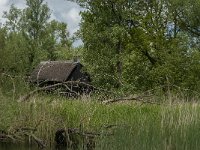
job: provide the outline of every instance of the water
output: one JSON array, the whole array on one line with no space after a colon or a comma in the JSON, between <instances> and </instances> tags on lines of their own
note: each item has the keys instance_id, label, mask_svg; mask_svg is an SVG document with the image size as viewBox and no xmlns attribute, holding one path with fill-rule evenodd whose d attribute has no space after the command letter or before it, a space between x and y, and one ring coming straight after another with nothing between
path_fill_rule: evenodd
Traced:
<instances>
[{"instance_id":1,"label":"water","mask_svg":"<svg viewBox=\"0 0 200 150\"><path fill-rule=\"evenodd\" d=\"M16 144L4 143L0 143L0 150L38 150L40 149L35 146L22 145Z\"/></svg>"}]
</instances>

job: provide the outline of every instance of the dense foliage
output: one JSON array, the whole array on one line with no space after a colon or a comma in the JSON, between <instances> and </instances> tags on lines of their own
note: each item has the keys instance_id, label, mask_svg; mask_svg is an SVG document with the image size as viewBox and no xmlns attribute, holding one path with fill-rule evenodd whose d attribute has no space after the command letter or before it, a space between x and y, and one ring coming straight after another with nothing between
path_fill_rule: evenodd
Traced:
<instances>
[{"instance_id":1,"label":"dense foliage","mask_svg":"<svg viewBox=\"0 0 200 150\"><path fill-rule=\"evenodd\" d=\"M12 4L8 12L4 12L4 16L2 16L6 19L6 23L0 28L0 72L7 72L15 74L20 74L29 73L33 67L39 63L40 61L49 60L63 59L67 57L65 53L69 52L71 47L72 42L69 37L69 34L67 30L67 23L59 22L55 20L50 20L51 15L50 10L43 0L26 0L26 7L22 10L17 8Z\"/></svg>"},{"instance_id":2,"label":"dense foliage","mask_svg":"<svg viewBox=\"0 0 200 150\"><path fill-rule=\"evenodd\" d=\"M33 144L33 137L39 137L36 143L45 141L47 146L54 148L55 134L59 129L69 130L65 134L70 146L75 143L77 147L84 149L90 139L82 136L93 137L92 141L96 149L178 149L199 149L200 143L199 135L200 115L199 95L200 87L200 38L200 0L75 0L84 8L81 13L82 19L79 32L76 34L83 40L83 47L77 48L72 48L72 41L67 30L67 24L50 19L50 10L43 0L26 0L27 8L19 9L12 5L9 11L4 13L7 22L0 27L0 115L0 137L0 149L2 139L6 138L15 143L24 141ZM70 59L75 56L80 57L90 74L94 85L98 87L102 86L99 91L106 94L90 96L84 95L76 100L54 95L30 91L31 87L27 82L27 74L41 61L51 60ZM72 137L73 133L69 134L72 130L77 133ZM191 95L190 90L196 94ZM23 93L29 93L26 97ZM22 98L27 102L21 102ZM137 92L141 92L140 96Z\"/></svg>"},{"instance_id":3,"label":"dense foliage","mask_svg":"<svg viewBox=\"0 0 200 150\"><path fill-rule=\"evenodd\" d=\"M94 81L99 85L107 87L116 87L114 88L124 87L135 90L146 90L165 85L170 86L177 86L185 88L189 88L195 90L200 90L198 85L199 81L200 68L199 59L200 55L199 50L199 15L200 0L185 1L179 0L174 1L164 0L157 1L157 0L146 1L136 0L129 1L125 0L79 0L78 3L86 9L81 13L82 17L81 28L78 35L82 38L84 44L83 57L86 65L93 76Z\"/></svg>"},{"instance_id":4,"label":"dense foliage","mask_svg":"<svg viewBox=\"0 0 200 150\"><path fill-rule=\"evenodd\" d=\"M159 0L148 0L143 1L139 0L77 0L76 2L85 9L81 12L82 19L79 32L76 34L83 40L83 48L78 49L71 51L72 47L72 41L67 30L67 24L50 19L51 14L50 10L43 0L26 0L27 7L23 9L19 9L12 5L9 11L4 13L4 18L6 18L6 23L0 27L0 72L7 72L10 74L27 74L41 61L47 60L68 59L75 55L80 57L92 77L94 84L111 89L127 89L131 91L142 91L162 86L173 87L179 87L199 91L200 73L200 66L199 62L200 56L200 48L199 44L200 30L199 12L200 0Z\"/></svg>"}]
</instances>

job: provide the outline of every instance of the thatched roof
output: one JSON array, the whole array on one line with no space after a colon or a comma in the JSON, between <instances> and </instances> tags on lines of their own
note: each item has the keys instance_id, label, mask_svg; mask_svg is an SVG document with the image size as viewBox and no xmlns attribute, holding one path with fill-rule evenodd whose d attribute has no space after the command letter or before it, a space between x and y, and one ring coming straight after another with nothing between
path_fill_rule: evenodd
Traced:
<instances>
[{"instance_id":1,"label":"thatched roof","mask_svg":"<svg viewBox=\"0 0 200 150\"><path fill-rule=\"evenodd\" d=\"M30 77L30 81L32 82L49 81L62 82L67 81L70 75L76 67L78 65L80 65L80 63L64 61L45 61L47 62L42 62L35 68Z\"/></svg>"}]
</instances>

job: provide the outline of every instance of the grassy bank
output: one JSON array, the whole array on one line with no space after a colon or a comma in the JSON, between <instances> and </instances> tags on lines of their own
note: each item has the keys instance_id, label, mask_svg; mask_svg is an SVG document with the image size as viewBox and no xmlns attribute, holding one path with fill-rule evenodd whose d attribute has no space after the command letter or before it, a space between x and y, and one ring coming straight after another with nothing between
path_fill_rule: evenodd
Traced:
<instances>
[{"instance_id":1,"label":"grassy bank","mask_svg":"<svg viewBox=\"0 0 200 150\"><path fill-rule=\"evenodd\" d=\"M29 102L18 102L12 98L6 97L0 94L0 129L9 133L15 133L16 129L25 128L36 128L34 135L44 140L48 146L54 146L55 142L54 143L55 132L59 129L77 128L83 131L86 131L99 134L95 138L96 146L95 144L95 149L118 149L151 150L170 150L174 149L178 150L189 149L199 149L200 145L200 105L197 103L185 103L156 105L135 103L135 102L105 105L98 102L92 99L88 99L84 98L79 100L66 100L66 98L46 95L37 95L31 98Z\"/></svg>"}]
</instances>

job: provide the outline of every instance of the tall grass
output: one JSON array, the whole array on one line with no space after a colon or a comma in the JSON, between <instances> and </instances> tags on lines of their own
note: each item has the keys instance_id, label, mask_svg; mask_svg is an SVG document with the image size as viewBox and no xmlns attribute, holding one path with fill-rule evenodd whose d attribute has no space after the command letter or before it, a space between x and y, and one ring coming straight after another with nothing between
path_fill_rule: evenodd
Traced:
<instances>
[{"instance_id":1,"label":"tall grass","mask_svg":"<svg viewBox=\"0 0 200 150\"><path fill-rule=\"evenodd\" d=\"M95 138L97 150L104 149L110 149L127 150L131 149L138 150L196 150L200 148L200 104L193 102L185 102L168 104L164 103L160 105L145 104L141 105L140 103L131 102L127 103L114 103L109 105L105 105L91 98L75 100L72 100L61 97L51 95L43 94L34 95L28 102L17 102L17 98L13 100L13 97L5 95L0 91L0 130L4 130L10 133L14 132L14 129L24 127L28 127L37 128L37 131L33 133L38 137L45 140L49 146L54 146L54 138L56 130L63 128L81 128L85 131L91 131L102 135Z\"/></svg>"},{"instance_id":2,"label":"tall grass","mask_svg":"<svg viewBox=\"0 0 200 150\"><path fill-rule=\"evenodd\" d=\"M126 122L129 124L125 127L120 127L115 130L115 136L111 137L102 137L99 143L99 149L127 149L142 150L140 149L148 150L152 150L156 149L161 150L188 150L192 149L195 150L199 149L200 143L200 129L199 131L200 123L200 116L199 114L200 108L198 104L181 104L173 106L157 106L159 107L148 106L138 107L133 111L126 115L127 119L132 121Z\"/></svg>"}]
</instances>

